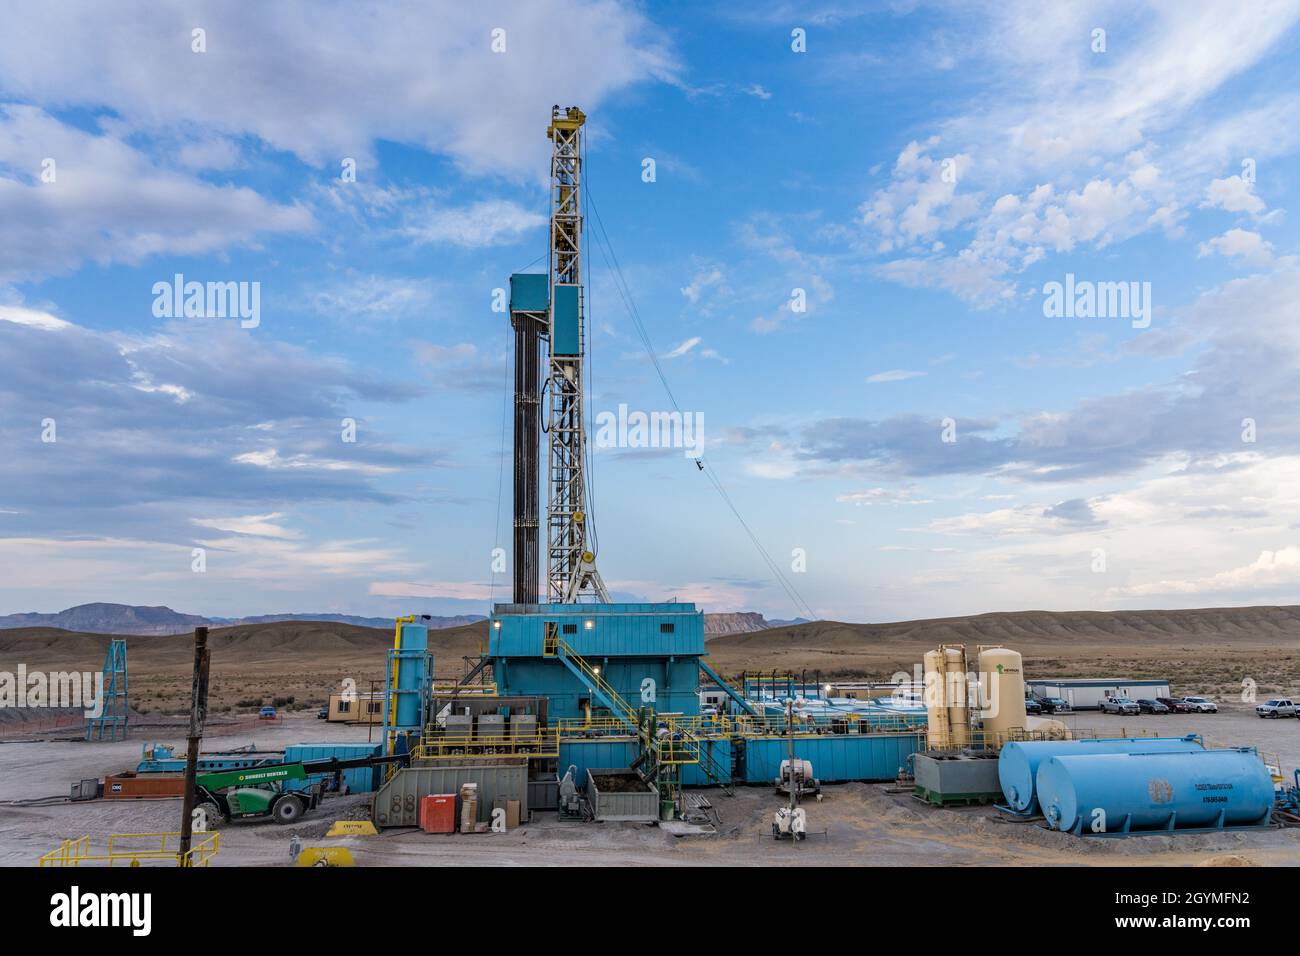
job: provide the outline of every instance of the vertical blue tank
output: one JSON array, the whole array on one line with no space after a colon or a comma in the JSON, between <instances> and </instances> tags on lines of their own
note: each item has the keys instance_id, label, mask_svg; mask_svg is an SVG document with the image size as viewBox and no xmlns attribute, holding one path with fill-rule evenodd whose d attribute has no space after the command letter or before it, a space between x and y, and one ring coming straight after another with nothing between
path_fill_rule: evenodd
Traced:
<instances>
[{"instance_id":1,"label":"vertical blue tank","mask_svg":"<svg viewBox=\"0 0 1300 956\"><path fill-rule=\"evenodd\" d=\"M1184 752L1204 749L1202 739L1194 734L1179 738L1127 738L1013 742L1005 744L1000 752L998 764L999 782L1008 806L1017 813L1028 814L1033 812L1036 805L1035 792L1036 776L1042 762L1055 756L1085 754L1147 752Z\"/></svg>"},{"instance_id":2,"label":"vertical blue tank","mask_svg":"<svg viewBox=\"0 0 1300 956\"><path fill-rule=\"evenodd\" d=\"M398 674L397 685L396 725L405 728L419 728L421 703L420 695L424 664L424 654L428 646L428 630L426 625L415 623L401 624L401 644L397 666Z\"/></svg>"},{"instance_id":3,"label":"vertical blue tank","mask_svg":"<svg viewBox=\"0 0 1300 956\"><path fill-rule=\"evenodd\" d=\"M1180 829L1263 825L1269 820L1274 799L1272 779L1256 752L1249 748L1184 752L1072 755L1051 757L1040 765L1037 780L1038 799L1050 827L1077 834L1101 833L1168 832Z\"/></svg>"}]
</instances>

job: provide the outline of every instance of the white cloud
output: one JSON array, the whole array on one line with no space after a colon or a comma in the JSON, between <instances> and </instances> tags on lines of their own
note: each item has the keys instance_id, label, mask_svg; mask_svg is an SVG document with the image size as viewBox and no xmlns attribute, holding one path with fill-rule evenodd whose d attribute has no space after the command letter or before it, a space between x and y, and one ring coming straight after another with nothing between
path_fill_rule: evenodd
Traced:
<instances>
[{"instance_id":1,"label":"white cloud","mask_svg":"<svg viewBox=\"0 0 1300 956\"><path fill-rule=\"evenodd\" d=\"M1256 232L1235 228L1198 245L1198 256L1203 257L1216 253L1226 257L1240 259L1250 265L1263 266L1273 261L1273 247Z\"/></svg>"},{"instance_id":2,"label":"white cloud","mask_svg":"<svg viewBox=\"0 0 1300 956\"><path fill-rule=\"evenodd\" d=\"M703 340L698 335L684 340L668 352L661 356L666 359L672 359L684 356L697 346Z\"/></svg>"},{"instance_id":3,"label":"white cloud","mask_svg":"<svg viewBox=\"0 0 1300 956\"><path fill-rule=\"evenodd\" d=\"M490 587L480 582L446 581L424 582L396 581L376 581L369 584L368 594L379 596L410 598L446 598L482 601L489 600L491 593Z\"/></svg>"},{"instance_id":4,"label":"white cloud","mask_svg":"<svg viewBox=\"0 0 1300 956\"><path fill-rule=\"evenodd\" d=\"M698 270L693 277L688 285L680 290L682 295L693 304L698 304L701 298L707 290L724 285L724 276L720 268L714 267Z\"/></svg>"},{"instance_id":5,"label":"white cloud","mask_svg":"<svg viewBox=\"0 0 1300 956\"><path fill-rule=\"evenodd\" d=\"M496 199L477 202L463 207L442 207L407 215L407 223L401 230L404 235L419 244L444 243L470 248L480 248L519 242L528 232L539 229L549 221L541 212L527 209L512 201Z\"/></svg>"},{"instance_id":6,"label":"white cloud","mask_svg":"<svg viewBox=\"0 0 1300 956\"><path fill-rule=\"evenodd\" d=\"M336 168L345 156L368 164L376 139L409 144L449 155L465 169L536 178L549 148L541 126L552 104L580 103L594 118L612 93L641 82L674 79L678 68L664 37L633 4L603 0L520 0L487 4L430 4L417 0L395 0L377 7L340 0L284 0L252 21L236 4L134 1L111 4L41 4L24 12L22 28L0 31L0 80L12 94L42 105L108 107L130 128L151 131L190 127L197 119L213 134L257 137L275 149L292 152L311 164ZM199 23L207 30L207 53L191 52L191 29ZM490 47L493 28L505 29L506 51L495 54Z\"/></svg>"},{"instance_id":7,"label":"white cloud","mask_svg":"<svg viewBox=\"0 0 1300 956\"><path fill-rule=\"evenodd\" d=\"M31 106L0 106L0 218L0 280L30 278L69 271L88 259L103 264L118 262L133 264L157 254L197 255L253 243L263 235L306 232L315 227L312 215L303 207L273 203L247 187L217 186L167 168L121 140L76 129ZM40 156L55 160L53 183L40 181ZM16 174L14 170L31 170L27 176Z\"/></svg>"},{"instance_id":8,"label":"white cloud","mask_svg":"<svg viewBox=\"0 0 1300 956\"><path fill-rule=\"evenodd\" d=\"M285 516L277 511L263 515L232 516L223 518L192 519L194 524L208 528L237 534L271 538L288 539L302 537L299 533L275 523Z\"/></svg>"},{"instance_id":9,"label":"white cloud","mask_svg":"<svg viewBox=\"0 0 1300 956\"><path fill-rule=\"evenodd\" d=\"M866 378L866 382L871 383L885 383L902 381L925 376L927 373L919 371L913 371L898 369L876 373L871 375Z\"/></svg>"},{"instance_id":10,"label":"white cloud","mask_svg":"<svg viewBox=\"0 0 1300 956\"><path fill-rule=\"evenodd\" d=\"M47 312L11 305L0 304L0 321L5 321L40 329L47 331L58 331L71 328L71 324Z\"/></svg>"},{"instance_id":11,"label":"white cloud","mask_svg":"<svg viewBox=\"0 0 1300 956\"><path fill-rule=\"evenodd\" d=\"M368 319L385 319L427 313L433 300L433 283L427 279L422 279L349 273L345 278L308 289L307 300L314 310L345 321L357 318Z\"/></svg>"},{"instance_id":12,"label":"white cloud","mask_svg":"<svg viewBox=\"0 0 1300 956\"><path fill-rule=\"evenodd\" d=\"M1244 212L1256 217L1266 209L1266 205L1253 191L1253 184L1245 182L1239 174L1234 176L1213 180L1207 188L1205 200L1201 205L1218 208L1231 212Z\"/></svg>"},{"instance_id":13,"label":"white cloud","mask_svg":"<svg viewBox=\"0 0 1300 956\"><path fill-rule=\"evenodd\" d=\"M881 503L906 504L912 505L933 503L928 499L917 499L912 496L912 491L908 489L898 490L893 490L880 487L873 487L836 496L836 502L854 504L856 507Z\"/></svg>"},{"instance_id":14,"label":"white cloud","mask_svg":"<svg viewBox=\"0 0 1300 956\"><path fill-rule=\"evenodd\" d=\"M1115 595L1125 597L1180 594L1193 595L1212 593L1248 593L1263 589L1300 585L1300 547L1289 545L1277 550L1264 550L1249 564L1197 579L1185 580L1164 580L1116 588Z\"/></svg>"}]
</instances>

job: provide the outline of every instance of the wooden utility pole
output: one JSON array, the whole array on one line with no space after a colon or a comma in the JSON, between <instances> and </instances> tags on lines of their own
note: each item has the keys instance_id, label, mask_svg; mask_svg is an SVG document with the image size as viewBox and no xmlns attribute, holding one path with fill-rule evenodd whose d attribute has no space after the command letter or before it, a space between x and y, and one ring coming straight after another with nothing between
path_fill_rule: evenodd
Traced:
<instances>
[{"instance_id":1,"label":"wooden utility pole","mask_svg":"<svg viewBox=\"0 0 1300 956\"><path fill-rule=\"evenodd\" d=\"M195 647L187 757L185 773L179 853L181 864L185 865L191 845L198 757L208 704L210 652L207 645L208 631L207 626L197 626L194 632Z\"/></svg>"}]
</instances>

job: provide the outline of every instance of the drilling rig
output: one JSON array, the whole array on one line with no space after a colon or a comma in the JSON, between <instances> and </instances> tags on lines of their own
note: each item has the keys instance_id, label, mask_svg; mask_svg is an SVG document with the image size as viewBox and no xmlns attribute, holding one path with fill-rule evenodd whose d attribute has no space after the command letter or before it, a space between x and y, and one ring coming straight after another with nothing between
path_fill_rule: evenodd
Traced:
<instances>
[{"instance_id":1,"label":"drilling rig","mask_svg":"<svg viewBox=\"0 0 1300 956\"><path fill-rule=\"evenodd\" d=\"M539 450L541 433L548 437L545 603L576 603L585 598L608 603L610 598L596 566L587 503L587 441L584 414L586 387L583 269L582 132L586 117L578 107L555 107L546 133L552 144L548 270L545 274L520 273L511 276L510 314L515 334L513 599L516 604L539 604ZM541 371L541 348L545 347L545 376Z\"/></svg>"}]
</instances>

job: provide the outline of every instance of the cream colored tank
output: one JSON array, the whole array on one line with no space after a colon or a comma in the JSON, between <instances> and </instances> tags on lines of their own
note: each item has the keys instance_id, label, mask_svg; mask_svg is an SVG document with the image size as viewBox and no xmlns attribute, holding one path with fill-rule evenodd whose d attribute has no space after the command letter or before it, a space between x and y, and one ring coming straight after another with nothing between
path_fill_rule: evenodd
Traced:
<instances>
[{"instance_id":1,"label":"cream colored tank","mask_svg":"<svg viewBox=\"0 0 1300 956\"><path fill-rule=\"evenodd\" d=\"M924 668L924 687L923 694L927 712L927 748L938 749L947 747L949 743L949 733L948 714L944 689L945 673L943 665L943 656L940 650L933 650L925 653L923 658Z\"/></svg>"},{"instance_id":2,"label":"cream colored tank","mask_svg":"<svg viewBox=\"0 0 1300 956\"><path fill-rule=\"evenodd\" d=\"M1001 647L980 647L978 668L984 689L983 708L981 712L985 746L990 749L999 747L1009 739L1012 731L1027 729L1022 655L1017 651Z\"/></svg>"},{"instance_id":3,"label":"cream colored tank","mask_svg":"<svg viewBox=\"0 0 1300 956\"><path fill-rule=\"evenodd\" d=\"M946 679L945 694L948 706L948 714L950 746L954 748L966 748L970 742L970 715L968 703L969 692L967 677L967 665L964 645L942 647Z\"/></svg>"}]
</instances>

